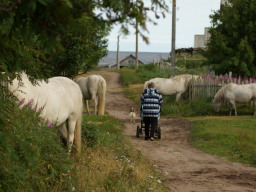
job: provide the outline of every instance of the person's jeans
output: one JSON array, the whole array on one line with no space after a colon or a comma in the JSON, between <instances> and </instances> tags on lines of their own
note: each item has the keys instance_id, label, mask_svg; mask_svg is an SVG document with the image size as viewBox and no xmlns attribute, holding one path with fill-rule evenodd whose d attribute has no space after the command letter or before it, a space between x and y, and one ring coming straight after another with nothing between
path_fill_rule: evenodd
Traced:
<instances>
[{"instance_id":1,"label":"person's jeans","mask_svg":"<svg viewBox=\"0 0 256 192\"><path fill-rule=\"evenodd\" d=\"M158 122L158 118L156 117L144 117L145 129L145 137L148 138L149 138L149 130L151 130L150 135L150 137L154 138L155 129L157 128Z\"/></svg>"}]
</instances>

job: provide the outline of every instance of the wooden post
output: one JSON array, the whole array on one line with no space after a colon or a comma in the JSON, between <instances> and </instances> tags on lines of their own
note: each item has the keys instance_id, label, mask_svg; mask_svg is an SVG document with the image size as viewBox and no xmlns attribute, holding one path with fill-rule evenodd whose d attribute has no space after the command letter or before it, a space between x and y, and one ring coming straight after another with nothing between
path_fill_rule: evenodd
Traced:
<instances>
[{"instance_id":1,"label":"wooden post","mask_svg":"<svg viewBox=\"0 0 256 192\"><path fill-rule=\"evenodd\" d=\"M136 58L135 65L135 69L138 69L138 23L136 18L136 33L135 31L136 35L136 52L135 56ZM136 0L136 4L137 4L137 0Z\"/></svg>"},{"instance_id":2,"label":"wooden post","mask_svg":"<svg viewBox=\"0 0 256 192\"><path fill-rule=\"evenodd\" d=\"M172 77L176 76L175 75L175 64L176 60L175 55L176 57L175 53L175 49L176 33L176 0L173 0L172 15L172 50L171 54L172 64Z\"/></svg>"},{"instance_id":3,"label":"wooden post","mask_svg":"<svg viewBox=\"0 0 256 192\"><path fill-rule=\"evenodd\" d=\"M116 65L116 69L120 69L119 56L119 40L120 36L118 34L117 41L117 52Z\"/></svg>"}]
</instances>

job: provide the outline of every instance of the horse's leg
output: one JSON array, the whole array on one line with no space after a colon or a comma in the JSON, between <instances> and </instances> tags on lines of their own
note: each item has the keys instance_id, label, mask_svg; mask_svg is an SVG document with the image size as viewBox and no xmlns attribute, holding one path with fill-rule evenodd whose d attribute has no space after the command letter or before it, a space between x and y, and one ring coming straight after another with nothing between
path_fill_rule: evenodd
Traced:
<instances>
[{"instance_id":1,"label":"horse's leg","mask_svg":"<svg viewBox=\"0 0 256 192\"><path fill-rule=\"evenodd\" d=\"M89 106L88 101L88 100L85 100L86 106L87 111L90 116Z\"/></svg>"},{"instance_id":2,"label":"horse's leg","mask_svg":"<svg viewBox=\"0 0 256 192\"><path fill-rule=\"evenodd\" d=\"M237 116L237 112L235 102L234 100L233 106L235 114L235 116Z\"/></svg>"},{"instance_id":3,"label":"horse's leg","mask_svg":"<svg viewBox=\"0 0 256 192\"><path fill-rule=\"evenodd\" d=\"M253 101L253 103L255 111L254 112L254 116L256 116L256 98L254 98Z\"/></svg>"},{"instance_id":4,"label":"horse's leg","mask_svg":"<svg viewBox=\"0 0 256 192\"><path fill-rule=\"evenodd\" d=\"M235 116L237 116L237 112L236 108L235 101L231 100L230 102L229 100L230 108L230 117L232 114L232 110L234 110Z\"/></svg>"},{"instance_id":5,"label":"horse's leg","mask_svg":"<svg viewBox=\"0 0 256 192\"><path fill-rule=\"evenodd\" d=\"M70 155L71 151L74 139L74 135L76 123L76 121L69 119L68 120L68 134L67 138L68 144L68 151Z\"/></svg>"},{"instance_id":6,"label":"horse's leg","mask_svg":"<svg viewBox=\"0 0 256 192\"><path fill-rule=\"evenodd\" d=\"M68 132L67 134L68 129L67 131L66 120L65 122L61 124L58 128L58 131L60 135L60 137L64 145L67 145L67 138Z\"/></svg>"},{"instance_id":7,"label":"horse's leg","mask_svg":"<svg viewBox=\"0 0 256 192\"><path fill-rule=\"evenodd\" d=\"M93 96L92 99L92 100L94 104L94 114L97 115L97 103L98 105L97 100L97 96Z\"/></svg>"},{"instance_id":8,"label":"horse's leg","mask_svg":"<svg viewBox=\"0 0 256 192\"><path fill-rule=\"evenodd\" d=\"M176 102L178 102L180 98L182 93L178 93L176 96Z\"/></svg>"},{"instance_id":9,"label":"horse's leg","mask_svg":"<svg viewBox=\"0 0 256 192\"><path fill-rule=\"evenodd\" d=\"M233 103L229 102L229 116L233 115L232 114L232 104Z\"/></svg>"}]
</instances>

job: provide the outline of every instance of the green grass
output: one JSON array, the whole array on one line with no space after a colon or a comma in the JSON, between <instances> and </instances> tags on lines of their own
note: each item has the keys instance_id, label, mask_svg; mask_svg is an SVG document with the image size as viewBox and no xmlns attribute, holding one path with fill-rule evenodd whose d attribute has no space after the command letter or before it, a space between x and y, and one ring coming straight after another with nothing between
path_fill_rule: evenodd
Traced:
<instances>
[{"instance_id":1,"label":"green grass","mask_svg":"<svg viewBox=\"0 0 256 192\"><path fill-rule=\"evenodd\" d=\"M40 121L39 114L28 106L26 106L21 109L11 100L6 99L4 100L0 100L0 191L29 191L71 191L73 187L76 187L76 175L74 169L73 159L68 157L66 148L63 145L59 138L59 135L56 127L50 128L45 124Z\"/></svg>"},{"instance_id":2,"label":"green grass","mask_svg":"<svg viewBox=\"0 0 256 192\"><path fill-rule=\"evenodd\" d=\"M228 160L233 161L241 162L256 167L256 127L255 129L256 119L251 116L245 116L241 117L201 117L189 119L195 123L191 128L191 136L192 140L191 144L196 147L208 153L226 157Z\"/></svg>"},{"instance_id":3,"label":"green grass","mask_svg":"<svg viewBox=\"0 0 256 192\"><path fill-rule=\"evenodd\" d=\"M150 162L144 158L140 151L136 149L127 141L123 137L122 123L116 119L106 116L101 116L85 115L83 123L83 148L81 156L77 162L76 165L79 182L79 191L109 191L118 192L122 191L126 192L135 191L133 192L150 191L150 187L154 191L165 192L163 191L168 191L165 187L158 183L157 180L163 180L159 174L154 169L154 168Z\"/></svg>"},{"instance_id":4,"label":"green grass","mask_svg":"<svg viewBox=\"0 0 256 192\"><path fill-rule=\"evenodd\" d=\"M163 77L167 78L170 77L171 73L171 70L161 70L156 67L152 64L149 64L145 65L139 65L139 68L136 70L134 69L134 65L131 66L126 68L123 68L120 70L117 71L120 72L122 76L122 78L124 85L136 84L140 84L143 83L144 85L144 82L155 77Z\"/></svg>"},{"instance_id":5,"label":"green grass","mask_svg":"<svg viewBox=\"0 0 256 192\"><path fill-rule=\"evenodd\" d=\"M139 105L140 105L140 97L143 91L144 82L148 80L153 78L158 77L168 78L172 71L166 70L161 70L156 67L152 64L145 65L140 65L138 70L135 70L133 65L128 68L124 68L116 71L121 73L122 82L125 86L124 91L125 95ZM162 108L161 114L166 116L170 115L174 116L183 117L200 116L215 115L214 108L212 104L212 98L202 99L192 101L188 101L186 97L186 93L184 93L181 98L179 102L175 102L175 96L164 96L164 102ZM252 115L254 111L253 107L249 104L236 104L237 110L238 115ZM220 109L220 115L225 115L225 116L229 114L229 107L227 103L223 103ZM194 74L200 74L201 69L196 69ZM196 62L201 62L200 60Z\"/></svg>"},{"instance_id":6,"label":"green grass","mask_svg":"<svg viewBox=\"0 0 256 192\"><path fill-rule=\"evenodd\" d=\"M249 104L236 104L238 116L236 117L229 117L229 107L227 103L223 103L220 109L220 116L214 116L215 114L214 108L212 104L212 98L197 100L189 102L184 95L179 102L175 102L175 96L164 96L164 102L162 108L161 115L166 116L175 116L183 118L187 118L194 122L194 126L191 129L191 144L196 147L208 153L209 153L225 157L229 160L239 162L256 167L256 120L254 116L253 117L254 107ZM155 68L143 68L143 71L138 74L135 70L129 69L129 73L127 73L128 68L120 70L124 84L129 85L124 88L125 95L140 105L140 98L143 88L144 81L156 77L161 73L158 72L154 73ZM136 79L135 81L131 79Z\"/></svg>"}]
</instances>

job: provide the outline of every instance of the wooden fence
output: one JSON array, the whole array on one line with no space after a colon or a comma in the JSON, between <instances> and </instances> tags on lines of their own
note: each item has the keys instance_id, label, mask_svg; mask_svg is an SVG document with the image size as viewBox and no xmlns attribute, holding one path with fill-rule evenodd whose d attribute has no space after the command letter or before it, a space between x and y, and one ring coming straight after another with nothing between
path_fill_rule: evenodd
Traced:
<instances>
[{"instance_id":1,"label":"wooden fence","mask_svg":"<svg viewBox=\"0 0 256 192\"><path fill-rule=\"evenodd\" d=\"M221 87L229 83L244 84L255 83L256 81L256 79L254 78L250 78L232 77L232 73L224 75L216 76L202 76L200 79L196 80L194 78L190 81L187 93L187 96L190 101L193 100L205 98L212 98L217 92Z\"/></svg>"}]
</instances>

